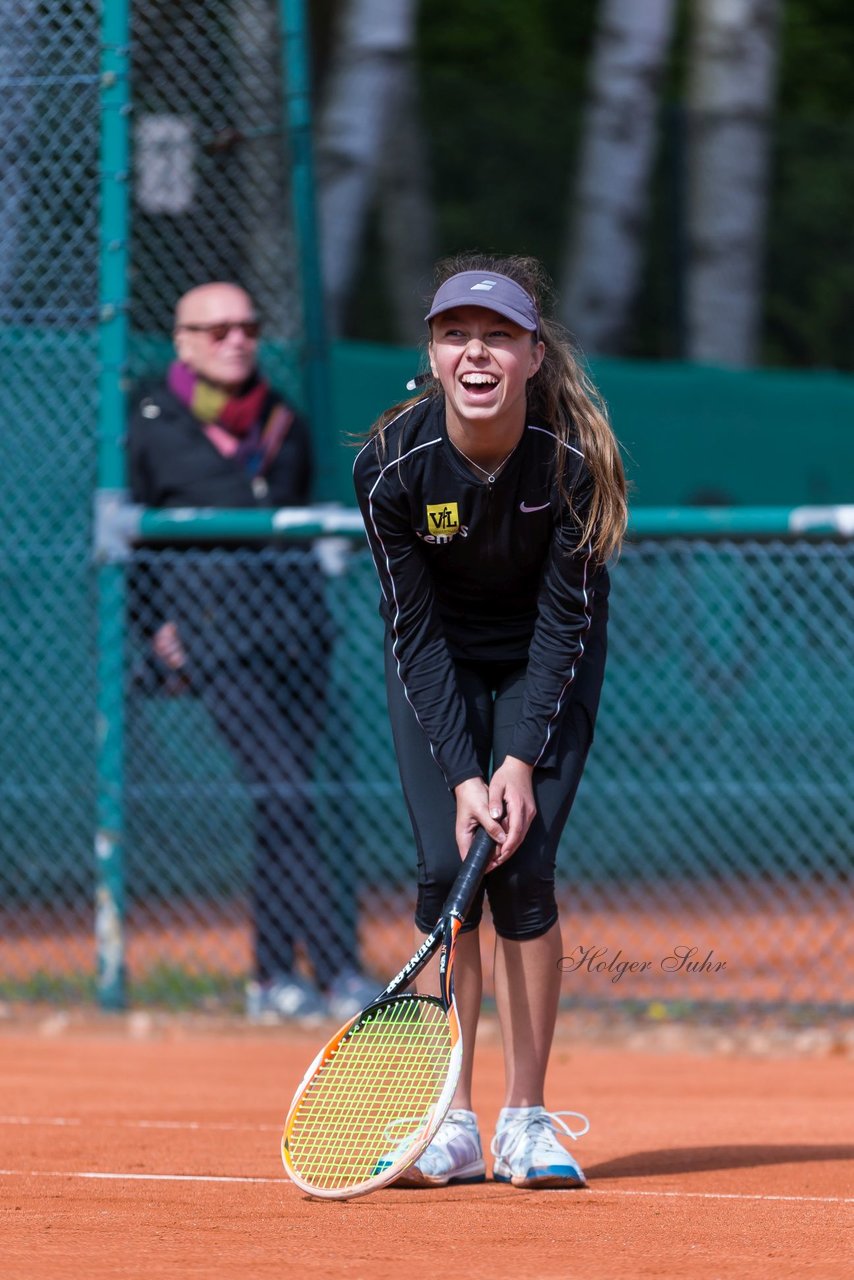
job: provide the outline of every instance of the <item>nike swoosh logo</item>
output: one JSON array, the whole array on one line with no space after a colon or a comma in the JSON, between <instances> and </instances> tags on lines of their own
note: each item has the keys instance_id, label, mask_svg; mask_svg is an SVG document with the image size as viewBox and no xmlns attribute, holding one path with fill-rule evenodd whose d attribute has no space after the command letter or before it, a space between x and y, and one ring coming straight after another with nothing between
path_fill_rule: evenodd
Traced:
<instances>
[{"instance_id":1,"label":"nike swoosh logo","mask_svg":"<svg viewBox=\"0 0 854 1280\"><path fill-rule=\"evenodd\" d=\"M549 507L550 503L546 503L535 506L529 506L523 501L522 501L519 508L522 513L531 513L541 511Z\"/></svg>"}]
</instances>

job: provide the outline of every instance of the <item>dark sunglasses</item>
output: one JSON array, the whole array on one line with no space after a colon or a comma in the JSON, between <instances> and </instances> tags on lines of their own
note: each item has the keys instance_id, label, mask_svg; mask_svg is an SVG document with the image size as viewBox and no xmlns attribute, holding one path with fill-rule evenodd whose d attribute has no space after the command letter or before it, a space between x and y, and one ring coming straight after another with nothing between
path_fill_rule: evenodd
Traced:
<instances>
[{"instance_id":1,"label":"dark sunglasses","mask_svg":"<svg viewBox=\"0 0 854 1280\"><path fill-rule=\"evenodd\" d=\"M250 321L224 322L201 324L180 324L176 328L196 332L206 333L213 341L218 343L224 341L233 329L240 329L247 339L258 339L261 329L261 323L257 320Z\"/></svg>"}]
</instances>

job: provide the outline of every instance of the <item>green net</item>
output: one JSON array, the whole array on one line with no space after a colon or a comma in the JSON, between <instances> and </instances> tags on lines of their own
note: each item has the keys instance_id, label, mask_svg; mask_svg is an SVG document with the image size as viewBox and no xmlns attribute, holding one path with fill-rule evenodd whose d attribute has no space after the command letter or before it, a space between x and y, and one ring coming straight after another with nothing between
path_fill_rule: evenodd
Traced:
<instances>
[{"instance_id":1,"label":"green net","mask_svg":"<svg viewBox=\"0 0 854 1280\"><path fill-rule=\"evenodd\" d=\"M72 986L90 987L91 944L65 946L69 933L91 932L95 841L97 725L96 581L92 552L93 500L98 479L99 431L121 438L122 421L101 421L101 261L128 236L129 269L125 299L114 299L129 321L129 348L105 376L130 383L169 358L172 307L183 289L209 279L236 278L254 293L266 327L265 364L280 386L300 401L299 348L303 326L293 228L282 62L281 6L272 0L166 5L150 0L105 5L89 0L16 0L4 9L0 48L0 364L2 368L2 602L0 606L0 662L8 678L0 745L3 830L0 869L1 934L15 952L20 931L40 940L27 969L30 991L65 989L55 966L72 972ZM127 103L117 108L126 125L133 164L125 173L101 136L116 78L102 73L107 61L128 65ZM129 191L129 226L103 198L106 181ZM123 9L127 9L128 44L114 43ZM14 991L17 972L0 964Z\"/></svg>"},{"instance_id":2,"label":"green net","mask_svg":"<svg viewBox=\"0 0 854 1280\"><path fill-rule=\"evenodd\" d=\"M381 982L411 951L414 855L387 727L375 574L360 537L296 547L137 548L127 565L129 618L114 652L98 653L96 556L92 511L98 476L101 208L101 5L83 0L15 0L0 33L0 300L2 544L0 548L0 659L5 677L0 738L0 994L8 998L94 996L99 749L105 730L95 703L105 672L117 671L125 735L120 772L129 998L242 1009L253 970L254 925L265 910L271 933L302 925L294 962L309 978L317 965L353 963ZM852 541L794 537L648 539L630 545L615 572L609 669L593 753L560 852L565 998L844 1004L854 977L850 920L852 802ZM261 355L274 381L299 399L298 357L303 331L284 118L279 6L265 0L164 6L151 0L131 6L132 139L128 381L168 359L171 308L182 289L207 278L238 277L256 296L269 340ZM151 646L158 623L173 615L183 621L192 659L186 670L162 669ZM192 637L214 617L218 643L197 647ZM353 394L351 367L337 390L341 405ZM260 845L279 852L259 877Z\"/></svg>"}]
</instances>

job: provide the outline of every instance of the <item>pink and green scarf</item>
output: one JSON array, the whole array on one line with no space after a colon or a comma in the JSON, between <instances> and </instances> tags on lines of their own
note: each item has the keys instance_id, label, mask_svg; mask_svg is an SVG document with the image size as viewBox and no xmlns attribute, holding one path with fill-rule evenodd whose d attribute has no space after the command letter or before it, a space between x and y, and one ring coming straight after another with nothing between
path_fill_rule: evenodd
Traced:
<instances>
[{"instance_id":1,"label":"pink and green scarf","mask_svg":"<svg viewBox=\"0 0 854 1280\"><path fill-rule=\"evenodd\" d=\"M294 420L294 412L274 394L269 383L260 377L251 378L243 394L231 395L205 381L184 363L175 360L169 368L168 387L199 421L206 436L224 457L234 458L252 477L266 474L275 458Z\"/></svg>"}]
</instances>

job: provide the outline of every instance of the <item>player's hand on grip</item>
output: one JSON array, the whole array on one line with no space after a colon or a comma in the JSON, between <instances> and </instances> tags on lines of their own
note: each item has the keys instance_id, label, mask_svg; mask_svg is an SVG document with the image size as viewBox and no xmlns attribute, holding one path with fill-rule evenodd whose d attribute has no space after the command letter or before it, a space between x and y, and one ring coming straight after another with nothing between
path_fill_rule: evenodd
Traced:
<instances>
[{"instance_id":1,"label":"player's hand on grip","mask_svg":"<svg viewBox=\"0 0 854 1280\"><path fill-rule=\"evenodd\" d=\"M534 767L517 758L508 755L493 775L488 789L490 814L494 817L499 814L506 838L496 849L487 870L506 862L517 850L524 839L537 812L534 800L532 778Z\"/></svg>"},{"instance_id":2,"label":"player's hand on grip","mask_svg":"<svg viewBox=\"0 0 854 1280\"><path fill-rule=\"evenodd\" d=\"M489 790L485 781L481 778L471 778L457 785L455 792L457 806L456 825L456 838L461 858L466 857L478 826L482 826L496 843L496 852L507 837L502 822L491 814L489 799ZM488 871L496 864L494 852L486 870Z\"/></svg>"}]
</instances>

